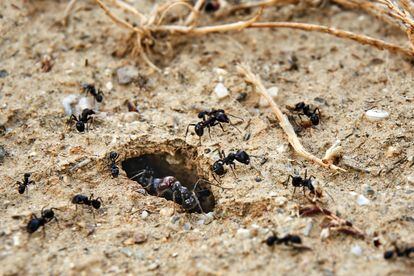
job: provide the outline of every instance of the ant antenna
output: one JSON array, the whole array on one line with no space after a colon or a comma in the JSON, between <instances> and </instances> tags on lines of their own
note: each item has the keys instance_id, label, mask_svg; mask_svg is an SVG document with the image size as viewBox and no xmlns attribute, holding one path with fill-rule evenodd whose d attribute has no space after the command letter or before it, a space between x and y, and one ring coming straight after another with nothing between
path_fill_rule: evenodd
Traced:
<instances>
[{"instance_id":1,"label":"ant antenna","mask_svg":"<svg viewBox=\"0 0 414 276\"><path fill-rule=\"evenodd\" d=\"M214 184L211 182L205 179L202 179L202 178L198 180L197 181L194 185L194 189L192 190L195 190L195 187L202 181L203 181L208 184L214 186L218 187L224 190L225 189L230 190L233 188L224 187L220 185L216 184Z\"/></svg>"}]
</instances>

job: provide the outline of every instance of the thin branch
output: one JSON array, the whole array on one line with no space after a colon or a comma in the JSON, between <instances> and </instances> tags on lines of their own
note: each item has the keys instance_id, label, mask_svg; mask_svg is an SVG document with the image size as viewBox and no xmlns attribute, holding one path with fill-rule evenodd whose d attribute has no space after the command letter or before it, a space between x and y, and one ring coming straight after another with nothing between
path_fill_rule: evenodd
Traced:
<instances>
[{"instance_id":1,"label":"thin branch","mask_svg":"<svg viewBox=\"0 0 414 276\"><path fill-rule=\"evenodd\" d=\"M294 130L287 117L282 112L271 96L268 94L267 90L258 76L253 74L248 66L244 65L238 66L238 71L245 76L245 81L252 83L255 87L257 92L259 92L269 103L278 120L279 120L280 125L288 137L288 141L297 153L303 157L316 163L324 167L337 171L341 171L345 172L345 170L332 164L325 163L319 158L306 151L302 144L300 142Z\"/></svg>"},{"instance_id":2,"label":"thin branch","mask_svg":"<svg viewBox=\"0 0 414 276\"><path fill-rule=\"evenodd\" d=\"M187 18L185 22L185 25L190 26L188 25L192 25L197 18L199 14L199 12L203 6L205 2L205 0L197 0L196 5L195 3L194 8Z\"/></svg>"},{"instance_id":3,"label":"thin branch","mask_svg":"<svg viewBox=\"0 0 414 276\"><path fill-rule=\"evenodd\" d=\"M109 0L112 4L127 12L131 13L138 16L140 19L140 25L142 25L146 23L147 21L147 17L143 14L139 12L139 11L129 4L119 0Z\"/></svg>"},{"instance_id":4,"label":"thin branch","mask_svg":"<svg viewBox=\"0 0 414 276\"><path fill-rule=\"evenodd\" d=\"M193 27L169 25L159 26L151 28L152 31L167 31L173 33L182 33L198 35L203 35L209 33L219 32L238 31L248 28L286 28L325 33L341 38L355 41L361 44L369 45L381 50L385 49L395 53L401 53L408 56L413 57L414 53L411 49L407 48L378 39L364 35L329 27L313 24L290 22L256 22L259 16L257 15L248 21L243 21L221 25L213 26L199 27L195 28Z\"/></svg>"}]
</instances>

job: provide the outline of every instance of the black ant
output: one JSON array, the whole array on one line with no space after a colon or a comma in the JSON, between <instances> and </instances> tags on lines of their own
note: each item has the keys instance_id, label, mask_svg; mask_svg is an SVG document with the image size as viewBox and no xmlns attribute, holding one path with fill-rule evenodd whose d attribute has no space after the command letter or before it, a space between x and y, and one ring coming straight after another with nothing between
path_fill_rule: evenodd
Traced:
<instances>
[{"instance_id":1,"label":"black ant","mask_svg":"<svg viewBox=\"0 0 414 276\"><path fill-rule=\"evenodd\" d=\"M235 153L229 153L226 157L224 151L219 151L220 159L214 162L212 166L213 176L215 178L214 174L216 174L219 176L223 176L227 172L224 167L224 165L229 165L235 176L234 170L235 168L235 160L239 162L247 165L250 164L250 157L246 152L242 150L239 150Z\"/></svg>"},{"instance_id":2,"label":"black ant","mask_svg":"<svg viewBox=\"0 0 414 276\"><path fill-rule=\"evenodd\" d=\"M204 133L204 129L207 128L209 133L210 138L211 138L210 131L210 127L214 126L219 125L223 131L224 132L225 131L223 127L222 123L227 123L231 125L237 129L240 133L240 130L232 124L229 118L229 116L231 116L243 120L240 118L230 114L226 114L224 110L222 109L214 110L214 109L211 111L202 111L198 113L198 118L202 119L202 121L195 124L189 124L187 127L185 137L187 137L188 131L190 126L194 126L194 130L197 136L199 136L201 143L201 137Z\"/></svg>"},{"instance_id":3,"label":"black ant","mask_svg":"<svg viewBox=\"0 0 414 276\"><path fill-rule=\"evenodd\" d=\"M92 110L87 108L83 110L81 115L77 116L79 117L77 119L76 116L72 114L70 118L71 120L75 120L76 122L76 129L80 132L84 132L85 130L85 124L87 125L89 121L93 119L91 116L92 115L96 113Z\"/></svg>"},{"instance_id":4,"label":"black ant","mask_svg":"<svg viewBox=\"0 0 414 276\"><path fill-rule=\"evenodd\" d=\"M154 171L150 168L146 168L141 171L137 174L129 179L132 179L138 178L137 182L142 185L145 190L150 194L166 198L172 200L176 203L180 205L187 211L199 211L204 212L201 206L200 202L200 198L211 195L211 192L207 190L195 191L198 185L202 181L209 182L203 179L199 179L194 185L192 192L186 187L179 182L174 176L168 176L160 178L154 177Z\"/></svg>"},{"instance_id":5,"label":"black ant","mask_svg":"<svg viewBox=\"0 0 414 276\"><path fill-rule=\"evenodd\" d=\"M294 186L294 190L293 193L295 193L297 187L303 187L303 192L305 195L305 189L307 188L309 189L311 194L313 194L317 195L316 189L312 183L312 178L315 179L315 177L313 176L309 176L311 177L307 178L307 170L305 170L305 175L303 179L300 175L294 175L296 176L289 175L288 178L285 183L288 183L291 177L292 181L292 185Z\"/></svg>"},{"instance_id":6,"label":"black ant","mask_svg":"<svg viewBox=\"0 0 414 276\"><path fill-rule=\"evenodd\" d=\"M215 0L207 0L205 4L204 9L206 13L212 13L216 11L220 8L220 4L219 1Z\"/></svg>"},{"instance_id":7,"label":"black ant","mask_svg":"<svg viewBox=\"0 0 414 276\"><path fill-rule=\"evenodd\" d=\"M404 257L409 258L413 256L414 256L414 247L409 247L402 249L399 247L394 243L394 248L393 250L389 250L384 252L384 259L390 259L394 257L394 255L397 257Z\"/></svg>"},{"instance_id":8,"label":"black ant","mask_svg":"<svg viewBox=\"0 0 414 276\"><path fill-rule=\"evenodd\" d=\"M28 187L26 187L30 184L35 184L35 181L29 179L31 175L30 173L25 173L23 183L19 181L17 181L18 186L18 190L19 194L23 194L26 190L27 189L28 191Z\"/></svg>"},{"instance_id":9,"label":"black ant","mask_svg":"<svg viewBox=\"0 0 414 276\"><path fill-rule=\"evenodd\" d=\"M117 178L119 174L119 169L117 165L116 164L117 159L119 158L119 154L117 152L111 151L109 155L110 162L111 162L109 166L112 176L112 177Z\"/></svg>"},{"instance_id":10,"label":"black ant","mask_svg":"<svg viewBox=\"0 0 414 276\"><path fill-rule=\"evenodd\" d=\"M270 247L271 246L283 244L287 246L291 246L295 249L302 250L312 250L309 247L302 245L302 240L300 236L296 235L288 234L281 238L277 237L277 236L273 231L273 234L267 238L264 242Z\"/></svg>"},{"instance_id":11,"label":"black ant","mask_svg":"<svg viewBox=\"0 0 414 276\"><path fill-rule=\"evenodd\" d=\"M96 89L94 85L92 84L83 84L82 87L83 91L87 93L90 93L95 99L99 103L103 101L103 93L100 89Z\"/></svg>"},{"instance_id":12,"label":"black ant","mask_svg":"<svg viewBox=\"0 0 414 276\"><path fill-rule=\"evenodd\" d=\"M307 116L310 120L313 126L314 125L318 125L320 121L320 112L319 108L315 108L312 112L309 105L304 103L305 102L300 102L296 104L293 110L298 112L302 112L302 114L298 114L299 118L302 118L299 116L303 115Z\"/></svg>"},{"instance_id":13,"label":"black ant","mask_svg":"<svg viewBox=\"0 0 414 276\"><path fill-rule=\"evenodd\" d=\"M287 235L281 238L278 238L276 234L274 232L271 236L266 239L266 241L265 241L268 246L272 246L275 244L279 245L280 244L284 244L287 246L295 244L302 244L302 241L300 237L301 236L288 234Z\"/></svg>"},{"instance_id":14,"label":"black ant","mask_svg":"<svg viewBox=\"0 0 414 276\"><path fill-rule=\"evenodd\" d=\"M44 207L41 211L41 217L39 218L34 214L31 215L31 218L26 227L28 233L31 234L37 231L40 227L53 220L54 218L58 223L58 221L53 210L60 210L56 208L44 209Z\"/></svg>"},{"instance_id":15,"label":"black ant","mask_svg":"<svg viewBox=\"0 0 414 276\"><path fill-rule=\"evenodd\" d=\"M96 209L98 209L100 208L102 203L102 199L99 197L95 199L93 199L93 194L88 198L87 196L80 194L73 196L71 203L76 204L91 206ZM76 206L77 208L77 205Z\"/></svg>"}]
</instances>

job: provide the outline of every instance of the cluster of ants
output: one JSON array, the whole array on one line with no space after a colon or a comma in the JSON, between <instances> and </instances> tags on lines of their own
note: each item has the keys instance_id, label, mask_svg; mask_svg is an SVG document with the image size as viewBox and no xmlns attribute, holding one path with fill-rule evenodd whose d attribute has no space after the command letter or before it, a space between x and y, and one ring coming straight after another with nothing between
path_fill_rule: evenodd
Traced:
<instances>
[{"instance_id":1,"label":"cluster of ants","mask_svg":"<svg viewBox=\"0 0 414 276\"><path fill-rule=\"evenodd\" d=\"M43 208L41 211L40 217L38 217L33 213L26 227L27 233L31 234L37 231L41 227L55 219L57 221L54 210L60 210L57 208L51 208L47 209ZM93 211L93 209L100 209L103 202L101 198L93 198L93 194L89 197L81 194L77 194L71 199L71 203L75 204L77 210L77 205L82 205L91 207ZM118 177L119 173L119 168L116 164L119 154L112 151L109 155L109 169L111 174L114 178ZM25 191L28 192L28 184L35 184L36 181L30 180L31 173L25 173L24 175L23 182L17 181L18 189L19 194L23 194Z\"/></svg>"}]
</instances>

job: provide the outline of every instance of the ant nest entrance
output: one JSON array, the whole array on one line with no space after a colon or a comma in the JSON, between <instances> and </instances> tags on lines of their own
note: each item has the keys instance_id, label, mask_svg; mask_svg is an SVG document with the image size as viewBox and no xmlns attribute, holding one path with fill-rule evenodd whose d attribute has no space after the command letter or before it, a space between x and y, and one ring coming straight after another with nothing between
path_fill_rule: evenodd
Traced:
<instances>
[{"instance_id":1,"label":"ant nest entrance","mask_svg":"<svg viewBox=\"0 0 414 276\"><path fill-rule=\"evenodd\" d=\"M196 154L196 150L189 148L176 148L172 151L167 150L163 151L163 145L155 145L152 151L146 147L146 152L126 159L122 163L122 168L126 173L129 178L139 183L150 195L159 196L172 201L182 206L185 211L190 212L202 212L207 213L213 211L215 204L215 199L210 187L208 180L198 173L198 167L194 161ZM168 182L169 177L175 177L175 190L172 182ZM154 187L164 187L157 189ZM162 189L162 193L158 192Z\"/></svg>"}]
</instances>

